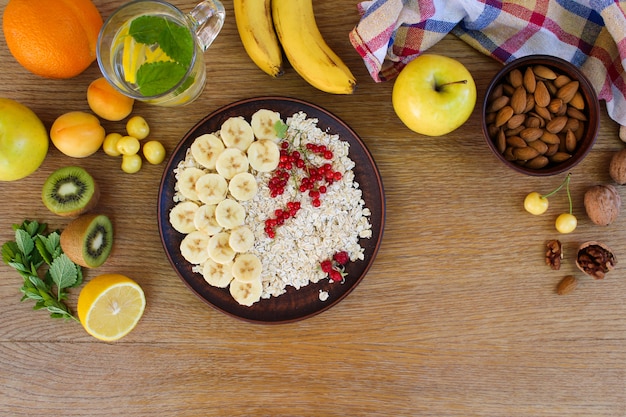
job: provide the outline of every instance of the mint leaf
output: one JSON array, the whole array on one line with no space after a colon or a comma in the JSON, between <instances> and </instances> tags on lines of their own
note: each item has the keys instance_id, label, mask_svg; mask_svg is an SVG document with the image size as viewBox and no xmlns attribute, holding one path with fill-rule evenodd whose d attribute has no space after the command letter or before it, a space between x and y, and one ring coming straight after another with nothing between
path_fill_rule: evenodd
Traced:
<instances>
[{"instance_id":1,"label":"mint leaf","mask_svg":"<svg viewBox=\"0 0 626 417\"><path fill-rule=\"evenodd\" d=\"M129 33L136 41L147 45L151 45L158 42L160 34L166 29L166 19L161 17L145 15L137 18L132 21L129 29Z\"/></svg>"},{"instance_id":2,"label":"mint leaf","mask_svg":"<svg viewBox=\"0 0 626 417\"><path fill-rule=\"evenodd\" d=\"M274 125L274 129L276 133L278 138L285 138L288 127L282 120L277 120Z\"/></svg>"},{"instance_id":3,"label":"mint leaf","mask_svg":"<svg viewBox=\"0 0 626 417\"><path fill-rule=\"evenodd\" d=\"M166 92L174 87L183 78L187 71L186 68L174 62L162 62L148 63L141 65L137 72L137 84L142 95L147 96L155 96Z\"/></svg>"},{"instance_id":4,"label":"mint leaf","mask_svg":"<svg viewBox=\"0 0 626 417\"><path fill-rule=\"evenodd\" d=\"M193 56L194 46L192 35L187 28L167 20L166 25L167 30L162 31L159 37L158 42L162 50L170 57L186 68L190 65Z\"/></svg>"},{"instance_id":5,"label":"mint leaf","mask_svg":"<svg viewBox=\"0 0 626 417\"><path fill-rule=\"evenodd\" d=\"M19 249L24 255L28 256L33 250L35 246L33 239L30 234L26 231L22 229L18 229L15 234L16 238L16 242Z\"/></svg>"},{"instance_id":6,"label":"mint leaf","mask_svg":"<svg viewBox=\"0 0 626 417\"><path fill-rule=\"evenodd\" d=\"M65 254L61 254L59 257L55 258L50 267L49 271L53 281L57 287L57 298L61 299L64 288L72 287L76 282L78 275L76 266Z\"/></svg>"}]
</instances>

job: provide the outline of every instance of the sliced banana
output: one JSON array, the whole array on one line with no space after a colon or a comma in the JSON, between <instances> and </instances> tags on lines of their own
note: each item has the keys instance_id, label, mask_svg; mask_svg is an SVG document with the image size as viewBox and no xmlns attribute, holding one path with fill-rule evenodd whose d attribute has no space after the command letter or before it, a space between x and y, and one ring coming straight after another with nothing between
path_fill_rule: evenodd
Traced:
<instances>
[{"instance_id":1,"label":"sliced banana","mask_svg":"<svg viewBox=\"0 0 626 417\"><path fill-rule=\"evenodd\" d=\"M228 190L232 196L236 199L240 201L246 201L251 199L257 194L258 188L257 182L255 176L248 172L242 172L237 174L229 181L228 186Z\"/></svg>"},{"instance_id":2,"label":"sliced banana","mask_svg":"<svg viewBox=\"0 0 626 417\"><path fill-rule=\"evenodd\" d=\"M251 124L254 134L257 139L266 139L275 142L279 142L280 138L277 136L276 127L276 123L281 121L281 117L279 113L268 109L259 109L251 116Z\"/></svg>"},{"instance_id":3,"label":"sliced banana","mask_svg":"<svg viewBox=\"0 0 626 417\"><path fill-rule=\"evenodd\" d=\"M249 165L248 159L243 151L237 148L227 148L219 155L216 161L216 171L225 178L230 180L232 178L237 174L243 172L247 172Z\"/></svg>"},{"instance_id":4,"label":"sliced banana","mask_svg":"<svg viewBox=\"0 0 626 417\"><path fill-rule=\"evenodd\" d=\"M231 117L222 124L220 131L220 136L226 147L233 148L237 148L243 151L245 151L254 139L254 134L251 126L243 117L240 116L236 117Z\"/></svg>"},{"instance_id":5,"label":"sliced banana","mask_svg":"<svg viewBox=\"0 0 626 417\"><path fill-rule=\"evenodd\" d=\"M195 139L190 148L193 158L200 164L206 168L211 170L215 169L215 164L218 156L225 148L224 144L220 138L213 134L203 134Z\"/></svg>"},{"instance_id":6,"label":"sliced banana","mask_svg":"<svg viewBox=\"0 0 626 417\"><path fill-rule=\"evenodd\" d=\"M267 139L259 140L252 143L249 147L247 153L249 164L252 168L260 172L270 172L277 168L280 161L280 149L276 143Z\"/></svg>"},{"instance_id":7,"label":"sliced banana","mask_svg":"<svg viewBox=\"0 0 626 417\"><path fill-rule=\"evenodd\" d=\"M225 232L221 232L216 234L209 238L208 243L207 249L208 257L217 263L225 264L232 261L234 258L235 254L234 250L230 247L229 242L229 233Z\"/></svg>"},{"instance_id":8,"label":"sliced banana","mask_svg":"<svg viewBox=\"0 0 626 417\"><path fill-rule=\"evenodd\" d=\"M260 260L256 255L249 253L246 253L237 255L232 267L232 274L235 279L241 282L245 282L260 281L262 269L262 264Z\"/></svg>"},{"instance_id":9,"label":"sliced banana","mask_svg":"<svg viewBox=\"0 0 626 417\"><path fill-rule=\"evenodd\" d=\"M199 207L195 202L189 201L183 201L175 205L170 212L169 219L171 226L180 233L188 234L196 230L194 219Z\"/></svg>"},{"instance_id":10,"label":"sliced banana","mask_svg":"<svg viewBox=\"0 0 626 417\"><path fill-rule=\"evenodd\" d=\"M221 288L226 288L230 283L233 280L232 269L233 262L230 262L223 264L218 263L209 258L203 265L202 274L206 282L213 286Z\"/></svg>"},{"instance_id":11,"label":"sliced banana","mask_svg":"<svg viewBox=\"0 0 626 417\"><path fill-rule=\"evenodd\" d=\"M193 264L202 264L208 259L209 255L208 250L207 250L210 240L209 236L203 232L199 231L195 231L186 235L181 242L180 249L182 256L189 262Z\"/></svg>"},{"instance_id":12,"label":"sliced banana","mask_svg":"<svg viewBox=\"0 0 626 417\"><path fill-rule=\"evenodd\" d=\"M195 187L197 196L200 201L206 204L217 204L226 198L228 190L228 183L224 177L216 173L207 173L198 178Z\"/></svg>"},{"instance_id":13,"label":"sliced banana","mask_svg":"<svg viewBox=\"0 0 626 417\"><path fill-rule=\"evenodd\" d=\"M215 210L215 217L219 225L226 229L233 229L244 224L246 214L243 206L233 199L227 198L218 204Z\"/></svg>"},{"instance_id":14,"label":"sliced banana","mask_svg":"<svg viewBox=\"0 0 626 417\"><path fill-rule=\"evenodd\" d=\"M262 288L262 284L260 280L257 280L249 282L242 282L235 279L230 283L229 291L232 297L241 305L250 306L256 302L260 300L261 296Z\"/></svg>"},{"instance_id":15,"label":"sliced banana","mask_svg":"<svg viewBox=\"0 0 626 417\"><path fill-rule=\"evenodd\" d=\"M179 192L186 198L192 200L198 200L198 197L195 186L199 178L206 173L201 169L193 167L189 167L181 171L178 175L178 179L177 183Z\"/></svg>"},{"instance_id":16,"label":"sliced banana","mask_svg":"<svg viewBox=\"0 0 626 417\"><path fill-rule=\"evenodd\" d=\"M207 235L211 236L222 231L222 227L218 224L215 218L215 211L216 205L209 205L205 204L197 208L194 216L193 223L196 229L205 232Z\"/></svg>"},{"instance_id":17,"label":"sliced banana","mask_svg":"<svg viewBox=\"0 0 626 417\"><path fill-rule=\"evenodd\" d=\"M255 240L254 232L247 226L243 225L230 230L229 245L235 252L242 253L249 251L253 247Z\"/></svg>"}]
</instances>

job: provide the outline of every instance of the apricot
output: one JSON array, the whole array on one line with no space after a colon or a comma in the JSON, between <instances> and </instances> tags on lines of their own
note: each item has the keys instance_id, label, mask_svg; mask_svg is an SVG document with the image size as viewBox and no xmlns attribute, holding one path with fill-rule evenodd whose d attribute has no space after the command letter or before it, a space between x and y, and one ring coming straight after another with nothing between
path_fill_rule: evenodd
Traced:
<instances>
[{"instance_id":1,"label":"apricot","mask_svg":"<svg viewBox=\"0 0 626 417\"><path fill-rule=\"evenodd\" d=\"M102 146L105 136L105 131L97 117L89 113L78 111L73 111L64 114L58 117L53 124L50 131L50 139L58 150L68 156L78 158L83 158L94 154Z\"/></svg>"},{"instance_id":2,"label":"apricot","mask_svg":"<svg viewBox=\"0 0 626 417\"><path fill-rule=\"evenodd\" d=\"M112 121L118 121L123 119L129 115L132 111L134 103L134 99L126 96L117 90L103 77L93 81L89 86L87 90L87 99L89 106L94 113L105 120Z\"/></svg>"}]
</instances>

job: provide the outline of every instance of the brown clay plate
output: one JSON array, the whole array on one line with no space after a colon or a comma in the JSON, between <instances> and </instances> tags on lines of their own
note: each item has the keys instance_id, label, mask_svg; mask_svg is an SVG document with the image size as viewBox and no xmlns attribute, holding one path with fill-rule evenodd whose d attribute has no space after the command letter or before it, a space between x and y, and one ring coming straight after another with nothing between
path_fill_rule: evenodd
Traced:
<instances>
[{"instance_id":1,"label":"brown clay plate","mask_svg":"<svg viewBox=\"0 0 626 417\"><path fill-rule=\"evenodd\" d=\"M327 310L345 298L363 278L373 263L382 239L385 217L385 200L381 177L374 160L366 146L353 130L341 120L319 106L296 99L281 97L263 97L242 100L223 107L206 116L185 135L173 152L164 170L159 191L158 222L162 243L171 265L188 288L209 305L224 313L245 321L270 324L291 322L307 318ZM364 249L364 260L351 263L346 267L347 277L343 284L329 283L325 280L296 290L288 285L286 293L278 297L263 299L249 307L239 305L231 296L228 290L214 287L206 283L201 274L192 272L192 266L182 257L179 248L183 235L172 228L169 222L169 213L175 204L173 200L176 179L173 170L185 157L187 150L199 135L217 131L225 120L232 116L242 116L249 120L253 113L262 107L279 112L284 119L300 111L305 112L309 118L318 118L318 126L350 144L349 156L355 163L355 179L360 185L366 205L371 212L372 237L360 241ZM319 297L320 290L327 291L330 297L322 302Z\"/></svg>"}]
</instances>

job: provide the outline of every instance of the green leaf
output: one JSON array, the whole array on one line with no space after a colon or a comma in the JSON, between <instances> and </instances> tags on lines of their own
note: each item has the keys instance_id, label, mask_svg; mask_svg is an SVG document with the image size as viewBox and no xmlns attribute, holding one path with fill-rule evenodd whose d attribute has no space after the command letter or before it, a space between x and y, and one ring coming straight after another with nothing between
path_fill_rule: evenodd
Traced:
<instances>
[{"instance_id":1,"label":"green leaf","mask_svg":"<svg viewBox=\"0 0 626 417\"><path fill-rule=\"evenodd\" d=\"M17 245L14 241L8 241L3 244L1 249L3 262L8 265L11 262L15 259L15 256L19 249Z\"/></svg>"},{"instance_id":2,"label":"green leaf","mask_svg":"<svg viewBox=\"0 0 626 417\"><path fill-rule=\"evenodd\" d=\"M194 51L194 44L192 36L188 28L167 20L166 25L167 30L162 31L159 37L158 42L162 50L170 57L186 68L188 68L191 63Z\"/></svg>"},{"instance_id":3,"label":"green leaf","mask_svg":"<svg viewBox=\"0 0 626 417\"><path fill-rule=\"evenodd\" d=\"M159 36L162 31L166 30L166 19L161 17L146 15L137 18L132 21L129 29L129 33L136 41L147 45L151 45L158 42Z\"/></svg>"},{"instance_id":4,"label":"green leaf","mask_svg":"<svg viewBox=\"0 0 626 417\"><path fill-rule=\"evenodd\" d=\"M47 249L46 247L45 240L44 242L45 237L39 236L35 239L35 245L37 249L43 260L44 261L49 265L52 261L52 257L50 253Z\"/></svg>"},{"instance_id":5,"label":"green leaf","mask_svg":"<svg viewBox=\"0 0 626 417\"><path fill-rule=\"evenodd\" d=\"M16 242L19 249L23 254L28 256L33 250L35 246L32 236L26 231L22 229L18 229L16 232Z\"/></svg>"},{"instance_id":6,"label":"green leaf","mask_svg":"<svg viewBox=\"0 0 626 417\"><path fill-rule=\"evenodd\" d=\"M59 295L63 289L75 285L78 276L77 267L65 254L63 254L56 258L55 258L50 267L49 271L52 278L58 289Z\"/></svg>"},{"instance_id":7,"label":"green leaf","mask_svg":"<svg viewBox=\"0 0 626 417\"><path fill-rule=\"evenodd\" d=\"M286 124L281 120L277 120L274 125L274 128L278 138L285 138L287 130L288 130L288 125Z\"/></svg>"},{"instance_id":8,"label":"green leaf","mask_svg":"<svg viewBox=\"0 0 626 417\"><path fill-rule=\"evenodd\" d=\"M137 72L137 81L141 94L145 96L155 96L166 92L176 86L176 85L187 72L186 68L174 62L155 62L141 65Z\"/></svg>"}]
</instances>

